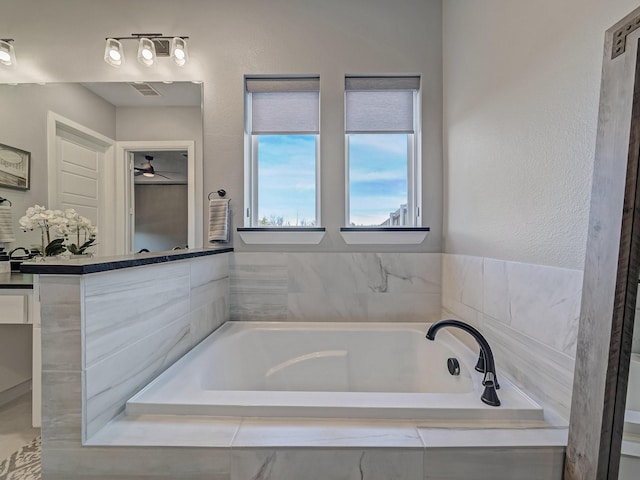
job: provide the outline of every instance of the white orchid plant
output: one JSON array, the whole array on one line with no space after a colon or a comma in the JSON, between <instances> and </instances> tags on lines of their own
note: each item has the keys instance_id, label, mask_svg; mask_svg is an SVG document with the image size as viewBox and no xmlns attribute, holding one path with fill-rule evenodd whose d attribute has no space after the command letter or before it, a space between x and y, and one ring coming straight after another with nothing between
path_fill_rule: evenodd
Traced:
<instances>
[{"instance_id":1,"label":"white orchid plant","mask_svg":"<svg viewBox=\"0 0 640 480\"><path fill-rule=\"evenodd\" d=\"M50 210L43 206L36 205L27 209L26 215L20 218L19 224L24 231L41 229L41 241L42 247L40 252L42 256L53 256L62 254L67 251L72 254L85 254L87 249L95 244L97 233L96 227L92 225L90 220L83 216L73 209L59 210ZM76 240L75 243L69 243L65 245L65 241L69 241L70 237Z\"/></svg>"}]
</instances>

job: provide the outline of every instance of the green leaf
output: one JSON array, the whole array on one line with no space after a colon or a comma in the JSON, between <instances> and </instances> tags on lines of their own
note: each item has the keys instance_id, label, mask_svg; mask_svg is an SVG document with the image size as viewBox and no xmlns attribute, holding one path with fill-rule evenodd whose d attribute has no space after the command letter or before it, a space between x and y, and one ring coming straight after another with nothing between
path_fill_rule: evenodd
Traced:
<instances>
[{"instance_id":1,"label":"green leaf","mask_svg":"<svg viewBox=\"0 0 640 480\"><path fill-rule=\"evenodd\" d=\"M52 241L45 247L45 256L53 256L58 255L66 251L66 247L63 245L64 239L60 238Z\"/></svg>"}]
</instances>

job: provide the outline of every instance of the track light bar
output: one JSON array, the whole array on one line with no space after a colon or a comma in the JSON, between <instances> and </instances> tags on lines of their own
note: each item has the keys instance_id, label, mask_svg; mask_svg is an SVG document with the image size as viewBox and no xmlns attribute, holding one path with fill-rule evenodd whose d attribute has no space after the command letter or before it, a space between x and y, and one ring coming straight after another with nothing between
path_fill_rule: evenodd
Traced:
<instances>
[{"instance_id":1,"label":"track light bar","mask_svg":"<svg viewBox=\"0 0 640 480\"><path fill-rule=\"evenodd\" d=\"M11 42L15 39L0 39L0 65L11 68L15 67L16 63L16 60L14 48Z\"/></svg>"},{"instance_id":2,"label":"track light bar","mask_svg":"<svg viewBox=\"0 0 640 480\"><path fill-rule=\"evenodd\" d=\"M170 56L178 66L184 66L188 60L187 42L188 36L165 36L161 33L133 33L129 37L112 37L106 38L106 43L104 59L110 65L117 67L124 63L124 56L121 40L138 40L138 50L137 57L139 62L146 66L152 66L155 62L157 57L163 57Z\"/></svg>"}]
</instances>

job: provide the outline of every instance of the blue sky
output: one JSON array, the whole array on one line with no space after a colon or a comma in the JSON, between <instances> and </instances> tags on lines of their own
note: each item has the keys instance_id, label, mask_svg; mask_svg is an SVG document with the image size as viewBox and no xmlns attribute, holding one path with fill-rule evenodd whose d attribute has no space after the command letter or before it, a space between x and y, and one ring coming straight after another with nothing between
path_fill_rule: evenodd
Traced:
<instances>
[{"instance_id":1,"label":"blue sky","mask_svg":"<svg viewBox=\"0 0 640 480\"><path fill-rule=\"evenodd\" d=\"M316 135L260 135L258 145L259 164L258 169L258 202L259 206L258 219L284 216L284 225L298 226L304 221L308 224L315 221L315 194L316 177L315 173Z\"/></svg>"},{"instance_id":2,"label":"blue sky","mask_svg":"<svg viewBox=\"0 0 640 480\"><path fill-rule=\"evenodd\" d=\"M316 135L260 135L258 145L259 162L258 173L259 219L284 216L284 225L301 225L303 221L308 225L315 221L315 165ZM407 134L359 134L349 136L350 154L349 180L351 196L350 209L350 222L359 225L379 225L387 219L390 212L397 210L400 205L407 202Z\"/></svg>"},{"instance_id":3,"label":"blue sky","mask_svg":"<svg viewBox=\"0 0 640 480\"><path fill-rule=\"evenodd\" d=\"M389 213L398 209L401 204L407 203L407 134L351 134L349 138L349 176L350 200L350 223L357 225L380 225L389 217Z\"/></svg>"}]
</instances>

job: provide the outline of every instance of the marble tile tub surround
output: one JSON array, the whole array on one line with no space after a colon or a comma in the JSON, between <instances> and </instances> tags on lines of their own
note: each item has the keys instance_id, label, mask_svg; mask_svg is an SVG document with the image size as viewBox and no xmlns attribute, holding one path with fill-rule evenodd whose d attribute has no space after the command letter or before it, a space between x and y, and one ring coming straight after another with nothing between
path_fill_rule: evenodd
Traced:
<instances>
[{"instance_id":1,"label":"marble tile tub surround","mask_svg":"<svg viewBox=\"0 0 640 480\"><path fill-rule=\"evenodd\" d=\"M515 381L539 400L555 409L559 414L568 419L570 407L577 334L579 320L583 271L548 266L511 262L488 258L459 255L442 254L442 296L443 316L453 316L477 326L487 337L494 351L498 367L508 373Z\"/></svg>"},{"instance_id":2,"label":"marble tile tub surround","mask_svg":"<svg viewBox=\"0 0 640 480\"><path fill-rule=\"evenodd\" d=\"M42 432L44 448L80 449L84 439L96 432L122 410L127 399L229 318L228 253L88 275L40 276L43 329L43 418Z\"/></svg>"},{"instance_id":3,"label":"marble tile tub surround","mask_svg":"<svg viewBox=\"0 0 640 480\"><path fill-rule=\"evenodd\" d=\"M127 478L139 478L134 474L143 471L150 476L141 478L162 478L162 464L168 471L190 459L206 459L209 452L216 461L204 463L200 460L195 467L186 465L178 478L207 478L206 473L234 480L289 480L308 479L331 480L366 479L373 480L488 479L561 479L567 428L555 428L535 422L517 422L513 424L492 424L490 431L480 424L450 421L439 426L435 421L417 425L411 422L359 421L292 419L219 418L163 415L143 415L133 418L122 416L110 423L92 439L92 447L86 457L71 457L68 451L56 451L61 472L73 475L66 480L75 479L78 473L93 470L97 476L105 468L113 468L100 458L108 452L142 452L140 459L131 453L118 463L116 471ZM153 467L148 471L142 459Z\"/></svg>"},{"instance_id":4,"label":"marble tile tub surround","mask_svg":"<svg viewBox=\"0 0 640 480\"><path fill-rule=\"evenodd\" d=\"M441 314L441 255L437 253L305 253L235 252L230 261L230 296L231 320L352 321L384 321L429 322L439 319Z\"/></svg>"}]
</instances>

